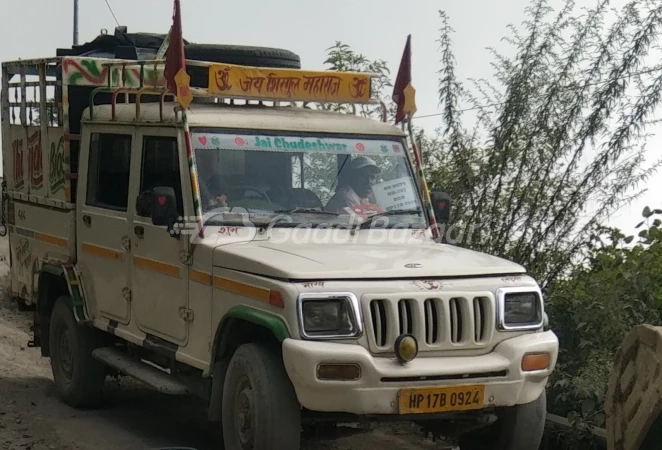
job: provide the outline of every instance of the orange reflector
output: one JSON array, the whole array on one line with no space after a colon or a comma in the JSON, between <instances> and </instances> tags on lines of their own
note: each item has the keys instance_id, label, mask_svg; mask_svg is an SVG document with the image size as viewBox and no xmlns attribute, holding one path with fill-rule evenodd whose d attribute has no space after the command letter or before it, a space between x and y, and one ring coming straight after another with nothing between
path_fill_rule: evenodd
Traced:
<instances>
[{"instance_id":1,"label":"orange reflector","mask_svg":"<svg viewBox=\"0 0 662 450\"><path fill-rule=\"evenodd\" d=\"M540 353L538 354L529 354L525 355L522 359L522 370L526 372L542 370L548 370L550 362L550 357L548 353Z\"/></svg>"},{"instance_id":2,"label":"orange reflector","mask_svg":"<svg viewBox=\"0 0 662 450\"><path fill-rule=\"evenodd\" d=\"M282 308L284 308L284 303L282 295L279 291L274 290L270 290L269 295L269 303L274 306Z\"/></svg>"},{"instance_id":3,"label":"orange reflector","mask_svg":"<svg viewBox=\"0 0 662 450\"><path fill-rule=\"evenodd\" d=\"M339 381L358 380L361 376L361 371L359 366L355 364L320 364L317 369L317 377L321 380L332 380Z\"/></svg>"}]
</instances>

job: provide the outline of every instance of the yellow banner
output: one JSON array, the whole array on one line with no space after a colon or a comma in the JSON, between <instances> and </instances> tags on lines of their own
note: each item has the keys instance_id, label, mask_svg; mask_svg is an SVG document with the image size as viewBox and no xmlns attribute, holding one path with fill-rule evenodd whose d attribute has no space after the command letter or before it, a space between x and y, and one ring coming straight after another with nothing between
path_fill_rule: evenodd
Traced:
<instances>
[{"instance_id":1,"label":"yellow banner","mask_svg":"<svg viewBox=\"0 0 662 450\"><path fill-rule=\"evenodd\" d=\"M231 97L272 100L291 101L309 101L339 103L369 103L371 96L371 76L359 73L341 72L308 71L283 69L256 68L222 64L214 64L209 67L209 93Z\"/></svg>"}]
</instances>

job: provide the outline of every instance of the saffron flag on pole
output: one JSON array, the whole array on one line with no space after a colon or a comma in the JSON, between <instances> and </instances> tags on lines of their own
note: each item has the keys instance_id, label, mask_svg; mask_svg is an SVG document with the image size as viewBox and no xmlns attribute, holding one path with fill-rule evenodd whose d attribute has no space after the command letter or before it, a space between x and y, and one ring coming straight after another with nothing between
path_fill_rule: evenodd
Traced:
<instances>
[{"instance_id":1,"label":"saffron flag on pole","mask_svg":"<svg viewBox=\"0 0 662 450\"><path fill-rule=\"evenodd\" d=\"M407 40L394 86L392 97L393 101L397 104L397 110L395 120L396 125L403 121L412 117L416 111L415 98L415 90L412 85L411 66L411 35L408 35Z\"/></svg>"},{"instance_id":2,"label":"saffron flag on pole","mask_svg":"<svg viewBox=\"0 0 662 450\"><path fill-rule=\"evenodd\" d=\"M166 80L168 89L175 94L177 100L184 109L187 109L193 99L190 87L190 77L186 72L186 62L184 46L180 0L174 0L173 24L170 32L164 73Z\"/></svg>"},{"instance_id":3,"label":"saffron flag on pole","mask_svg":"<svg viewBox=\"0 0 662 450\"><path fill-rule=\"evenodd\" d=\"M427 212L428 217L430 222L432 235L436 239L440 236L440 232L437 226L434 214L429 190L427 184L423 168L422 157L420 149L416 142L413 130L412 119L416 111L415 96L415 90L412 85L411 64L412 60L411 45L411 35L408 35L406 44L399 69L394 86L392 98L397 105L395 121L396 125L406 120L410 143L413 151L417 173Z\"/></svg>"},{"instance_id":4,"label":"saffron flag on pole","mask_svg":"<svg viewBox=\"0 0 662 450\"><path fill-rule=\"evenodd\" d=\"M198 233L199 238L204 238L204 224L202 220L202 212L200 198L200 190L195 157L191 140L191 135L186 112L192 101L193 97L190 87L190 77L186 72L186 62L184 46L180 0L174 0L173 24L170 32L164 72L168 90L176 95L177 100L183 109L182 116L184 127L184 138L191 182Z\"/></svg>"}]
</instances>

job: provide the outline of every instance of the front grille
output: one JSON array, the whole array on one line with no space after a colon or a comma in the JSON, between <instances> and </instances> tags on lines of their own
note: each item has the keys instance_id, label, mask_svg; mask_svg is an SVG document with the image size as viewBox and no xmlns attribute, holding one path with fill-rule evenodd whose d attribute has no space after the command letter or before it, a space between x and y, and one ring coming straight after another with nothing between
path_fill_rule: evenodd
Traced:
<instances>
[{"instance_id":1,"label":"front grille","mask_svg":"<svg viewBox=\"0 0 662 450\"><path fill-rule=\"evenodd\" d=\"M426 351L464 349L479 349L485 347L491 341L495 328L496 315L494 297L491 293L454 294L424 296L419 294L411 297L366 295L363 300L367 335L372 349L377 352L392 352L395 341L398 336L405 333L414 335L419 343L419 351Z\"/></svg>"}]
</instances>

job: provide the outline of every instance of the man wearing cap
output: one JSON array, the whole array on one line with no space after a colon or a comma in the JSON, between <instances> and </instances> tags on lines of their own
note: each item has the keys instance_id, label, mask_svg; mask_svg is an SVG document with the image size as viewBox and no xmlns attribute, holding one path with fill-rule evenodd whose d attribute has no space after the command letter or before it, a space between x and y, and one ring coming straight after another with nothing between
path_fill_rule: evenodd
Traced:
<instances>
[{"instance_id":1,"label":"man wearing cap","mask_svg":"<svg viewBox=\"0 0 662 450\"><path fill-rule=\"evenodd\" d=\"M341 214L347 213L346 208L351 208L362 205L369 204L367 198L371 192L372 186L380 170L374 161L368 157L360 156L348 163L348 167L339 175L339 182L335 193L326 206L325 210Z\"/></svg>"}]
</instances>

